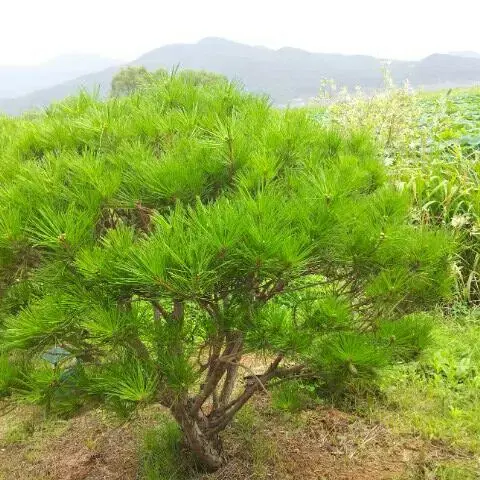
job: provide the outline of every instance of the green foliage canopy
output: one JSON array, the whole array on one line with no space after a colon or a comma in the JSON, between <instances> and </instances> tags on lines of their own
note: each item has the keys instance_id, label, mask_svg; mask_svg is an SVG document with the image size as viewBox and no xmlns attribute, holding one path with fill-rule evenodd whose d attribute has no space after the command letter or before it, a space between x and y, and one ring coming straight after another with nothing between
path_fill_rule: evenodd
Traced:
<instances>
[{"instance_id":1,"label":"green foliage canopy","mask_svg":"<svg viewBox=\"0 0 480 480\"><path fill-rule=\"evenodd\" d=\"M377 369L391 361L411 358L429 337L418 314L449 294L452 239L442 231L408 225L410 199L388 183L368 136L358 132L346 134L320 128L307 112L273 110L266 99L248 95L227 82L196 82L184 74L155 82L147 89L102 103L84 94L51 107L37 119L1 120L0 127L0 313L0 346L5 356L23 353L34 361L23 388L48 392L29 396L50 401L69 399L101 400L119 410L157 400L170 408L194 454L205 467L216 470L223 462L219 434L251 396L270 382L315 375L329 385L370 379ZM38 358L55 345L72 354L49 372ZM262 353L269 359L263 371L254 373L241 362L244 355ZM247 375L242 383L236 380L242 368Z\"/></svg>"}]
</instances>

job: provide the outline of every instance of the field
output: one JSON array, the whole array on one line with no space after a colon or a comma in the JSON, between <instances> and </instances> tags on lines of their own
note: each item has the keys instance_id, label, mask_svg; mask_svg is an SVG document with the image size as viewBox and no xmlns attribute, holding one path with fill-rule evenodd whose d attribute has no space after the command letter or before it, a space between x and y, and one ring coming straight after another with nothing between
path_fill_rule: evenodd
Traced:
<instances>
[{"instance_id":1,"label":"field","mask_svg":"<svg viewBox=\"0 0 480 480\"><path fill-rule=\"evenodd\" d=\"M413 195L410 221L419 228L440 227L449 231L458 248L453 265L455 284L449 299L429 312L433 326L431 343L411 362L397 362L382 369L374 389L362 388L342 396L319 394L317 387L300 379L259 390L251 402L242 409L225 431L225 449L230 461L216 472L208 474L199 472L181 445L179 429L164 406L143 404L123 418L99 407L89 410L80 408L73 413L45 415L45 407L32 396L6 395L0 404L0 479L44 480L123 479L129 480L244 479L328 479L467 480L480 478L480 310L480 163L480 91L476 89L413 95L408 90L392 88L372 99L359 96L326 106L311 106L307 112L321 125L347 131L359 129L375 138L382 161L387 165L388 181ZM246 354L246 368L250 372L268 364L270 357ZM7 377L13 374L7 361L0 356L0 392L8 392ZM36 148L27 135L23 139L26 148Z\"/></svg>"}]
</instances>

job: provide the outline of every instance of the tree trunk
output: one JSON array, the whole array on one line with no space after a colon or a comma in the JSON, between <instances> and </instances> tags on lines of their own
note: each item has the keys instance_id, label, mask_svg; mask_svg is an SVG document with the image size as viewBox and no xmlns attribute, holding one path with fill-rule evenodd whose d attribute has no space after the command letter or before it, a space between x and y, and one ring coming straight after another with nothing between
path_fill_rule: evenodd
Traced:
<instances>
[{"instance_id":1,"label":"tree trunk","mask_svg":"<svg viewBox=\"0 0 480 480\"><path fill-rule=\"evenodd\" d=\"M254 394L274 378L292 378L305 369L304 365L297 365L287 368L280 369L279 365L283 359L283 354L279 354L262 374L246 378L246 383L243 391L234 399L229 401L234 385L238 367L239 356L241 356L241 338L236 342L230 342L226 347L222 356L216 359L215 366L211 367L205 383L201 388L197 396L189 397L186 390L181 397L165 395L162 402L164 406L169 406L174 417L182 429L185 445L192 453L198 463L204 470L212 472L216 471L226 463L219 434L230 424L236 414ZM216 406L217 402L213 400L213 406L207 414L202 410L202 406L209 397L217 398L219 385L226 370L228 372L220 395L221 405Z\"/></svg>"},{"instance_id":2,"label":"tree trunk","mask_svg":"<svg viewBox=\"0 0 480 480\"><path fill-rule=\"evenodd\" d=\"M172 412L175 418L181 427L184 437L184 441L193 454L199 465L208 472L213 472L217 470L226 463L223 454L221 441L218 434L208 437L202 429L199 420L195 418L191 415L190 410L185 404L177 404L172 407Z\"/></svg>"}]
</instances>

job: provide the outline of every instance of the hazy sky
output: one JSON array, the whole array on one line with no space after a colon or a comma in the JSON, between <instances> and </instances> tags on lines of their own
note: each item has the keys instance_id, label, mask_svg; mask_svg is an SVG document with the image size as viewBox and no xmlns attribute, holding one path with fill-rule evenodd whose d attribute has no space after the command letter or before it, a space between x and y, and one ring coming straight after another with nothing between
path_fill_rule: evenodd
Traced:
<instances>
[{"instance_id":1,"label":"hazy sky","mask_svg":"<svg viewBox=\"0 0 480 480\"><path fill-rule=\"evenodd\" d=\"M436 52L446 52L454 50L480 50L479 20L480 16L480 0L262 0L135 0L0 0L0 65L38 63L60 54L69 53L95 53L123 60L130 60L147 51L168 43L195 42L206 36L218 36L246 43L272 47L291 46L319 52L359 53L391 58L414 59Z\"/></svg>"}]
</instances>

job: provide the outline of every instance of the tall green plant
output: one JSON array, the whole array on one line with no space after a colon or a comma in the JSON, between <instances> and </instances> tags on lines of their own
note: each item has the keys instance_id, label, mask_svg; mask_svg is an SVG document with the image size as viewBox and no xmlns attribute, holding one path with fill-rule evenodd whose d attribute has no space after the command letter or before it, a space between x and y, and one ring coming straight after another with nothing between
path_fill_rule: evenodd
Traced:
<instances>
[{"instance_id":1,"label":"tall green plant","mask_svg":"<svg viewBox=\"0 0 480 480\"><path fill-rule=\"evenodd\" d=\"M31 377L34 398L95 398L120 411L157 401L170 409L198 463L213 471L224 463L220 434L252 396L272 383L316 375L333 387L358 379L367 383L379 368L399 358L410 358L426 340L425 326L415 312L426 309L450 294L452 241L443 231L408 224L410 197L389 184L368 135L320 129L308 113L301 111L275 111L267 100L244 93L225 81L205 85L175 76L141 92L102 103L84 94L52 107L43 117L15 120L1 149L0 231L1 351L23 351L38 365L54 345L63 352L52 375L46 375L43 363ZM268 362L254 371L243 362L244 356L261 352Z\"/></svg>"},{"instance_id":2,"label":"tall green plant","mask_svg":"<svg viewBox=\"0 0 480 480\"><path fill-rule=\"evenodd\" d=\"M358 89L354 94L338 88L330 81L324 81L319 101L327 106L314 114L323 126L334 126L348 132L356 129L367 130L375 140L380 154L388 168L389 175L399 187L408 189L413 196L412 221L420 224L439 225L451 230L459 246L455 264L456 280L456 300L477 304L480 298L480 249L478 243L478 194L479 190L478 161L480 157L480 96L477 89L457 90L429 94L412 91L408 84L398 88L394 85L389 70L384 69L384 88L378 92L368 94Z\"/></svg>"}]
</instances>

